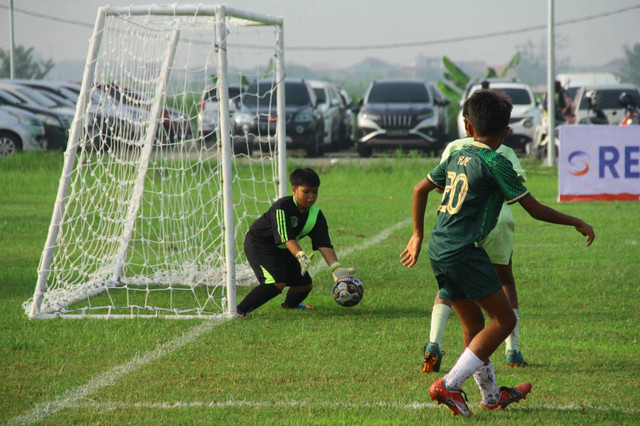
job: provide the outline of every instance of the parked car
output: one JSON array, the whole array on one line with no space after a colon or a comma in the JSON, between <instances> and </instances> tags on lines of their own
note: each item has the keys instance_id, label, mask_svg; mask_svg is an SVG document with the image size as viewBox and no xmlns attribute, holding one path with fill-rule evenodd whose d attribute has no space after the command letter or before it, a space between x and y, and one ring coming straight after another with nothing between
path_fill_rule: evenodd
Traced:
<instances>
[{"instance_id":1,"label":"parked car","mask_svg":"<svg viewBox=\"0 0 640 426\"><path fill-rule=\"evenodd\" d=\"M344 88L338 87L338 90L345 107L342 119L344 133L344 146L348 148L352 146L357 137L356 135L357 123L357 114L358 108Z\"/></svg>"},{"instance_id":2,"label":"parked car","mask_svg":"<svg viewBox=\"0 0 640 426\"><path fill-rule=\"evenodd\" d=\"M527 144L533 141L536 128L540 124L542 112L538 107L533 93L529 85L518 81L514 79L485 79L481 81L477 80L473 81L468 84L463 94L460 106L473 93L482 87L482 82L488 82L490 89L500 90L508 95L513 105L510 122L511 132L504 142L504 144L517 151L524 152ZM467 136L462 115L462 107L457 117L458 133L461 138Z\"/></svg>"},{"instance_id":3,"label":"parked car","mask_svg":"<svg viewBox=\"0 0 640 426\"><path fill-rule=\"evenodd\" d=\"M327 151L337 151L343 148L346 148L343 118L346 108L346 106L343 101L336 86L327 82L312 79L309 83L313 89L317 99L318 107L322 114L324 122L324 149Z\"/></svg>"},{"instance_id":4,"label":"parked car","mask_svg":"<svg viewBox=\"0 0 640 426\"><path fill-rule=\"evenodd\" d=\"M605 72L596 73L584 72L577 72L575 73L561 73L556 76L556 80L560 82L566 93L571 99L572 103L575 103L575 99L578 91L581 87L588 85L601 84L616 84L620 83L620 78L611 73Z\"/></svg>"},{"instance_id":5,"label":"parked car","mask_svg":"<svg viewBox=\"0 0 640 426\"><path fill-rule=\"evenodd\" d=\"M211 87L204 90L199 104L199 109L197 121L198 123L198 132L200 138L208 138L214 135L219 123L219 106L217 94L217 87ZM237 106L241 101L242 92L247 88L240 85L228 85L229 101L228 105L230 117L236 112Z\"/></svg>"},{"instance_id":6,"label":"parked car","mask_svg":"<svg viewBox=\"0 0 640 426\"><path fill-rule=\"evenodd\" d=\"M44 124L45 129L46 145L46 150L58 150L66 148L69 133L68 132L71 121L70 117L60 113L53 109L49 109L31 105L5 91L0 88L0 105L6 105L35 114Z\"/></svg>"},{"instance_id":7,"label":"parked car","mask_svg":"<svg viewBox=\"0 0 640 426\"><path fill-rule=\"evenodd\" d=\"M17 151L44 151L46 147L45 131L43 122L35 115L23 110L9 106L0 106L0 157L13 155Z\"/></svg>"},{"instance_id":8,"label":"parked car","mask_svg":"<svg viewBox=\"0 0 640 426\"><path fill-rule=\"evenodd\" d=\"M241 153L248 142L249 152L256 146L264 144L273 146L276 142L277 98L277 88L274 81L260 81L250 85L243 97L240 105L234 116L232 127L234 139L234 150ZM314 91L306 80L298 78L286 78L284 82L285 88L285 105L286 141L287 149L304 149L309 157L317 157L323 154L324 121L321 113L317 108L317 101Z\"/></svg>"},{"instance_id":9,"label":"parked car","mask_svg":"<svg viewBox=\"0 0 640 426\"><path fill-rule=\"evenodd\" d=\"M144 94L130 88L113 83L98 83L94 87L101 90L109 96L106 101L110 103L115 103L119 108L120 119L129 124L130 135L125 136L131 140L140 139L144 133L151 108L151 99L147 98ZM163 109L163 118L162 127L157 136L159 144L181 140L188 139L193 136L193 127L187 115L173 108L165 106Z\"/></svg>"},{"instance_id":10,"label":"parked car","mask_svg":"<svg viewBox=\"0 0 640 426\"><path fill-rule=\"evenodd\" d=\"M0 90L7 92L20 99L25 103L29 105L48 109L65 116L69 124L72 122L75 113L75 109L66 105L62 105L33 89L19 84L9 83L7 79L0 83Z\"/></svg>"},{"instance_id":11,"label":"parked car","mask_svg":"<svg viewBox=\"0 0 640 426\"><path fill-rule=\"evenodd\" d=\"M434 85L424 80L416 79L385 79L372 82L366 92L357 119L358 134L357 151L361 157L370 157L375 149L418 149L428 152L438 151L443 145L447 137L448 120L445 108L449 103Z\"/></svg>"},{"instance_id":12,"label":"parked car","mask_svg":"<svg viewBox=\"0 0 640 426\"><path fill-rule=\"evenodd\" d=\"M630 84L599 84L595 85L589 85L581 87L576 96L575 109L576 120L578 124L584 124L591 121L595 114L589 101L589 97L597 96L599 103L599 107L606 116L609 124L619 125L625 117L625 109L620 103L620 97L624 91L629 95L635 98L637 106L640 101L640 92L637 86Z\"/></svg>"}]
</instances>

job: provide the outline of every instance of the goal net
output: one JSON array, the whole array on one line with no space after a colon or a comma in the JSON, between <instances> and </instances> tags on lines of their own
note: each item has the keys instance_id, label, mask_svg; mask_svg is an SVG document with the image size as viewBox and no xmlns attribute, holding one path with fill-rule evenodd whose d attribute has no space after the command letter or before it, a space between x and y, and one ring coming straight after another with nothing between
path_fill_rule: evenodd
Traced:
<instances>
[{"instance_id":1,"label":"goal net","mask_svg":"<svg viewBox=\"0 0 640 426\"><path fill-rule=\"evenodd\" d=\"M24 303L25 312L32 318L63 317L121 317L152 316L190 318L234 315L236 307L235 285L250 285L255 278L242 253L243 237L252 221L268 209L273 200L286 193L286 162L284 144L284 102L275 102L283 93L284 64L281 19L231 9L223 5L152 6L106 7L99 9L65 157L65 161L47 239L38 270L38 280L33 298ZM241 108L240 98L249 83L259 79L273 82L273 115L277 117L275 141L257 152L242 148L244 138L231 136L232 115Z\"/></svg>"}]
</instances>

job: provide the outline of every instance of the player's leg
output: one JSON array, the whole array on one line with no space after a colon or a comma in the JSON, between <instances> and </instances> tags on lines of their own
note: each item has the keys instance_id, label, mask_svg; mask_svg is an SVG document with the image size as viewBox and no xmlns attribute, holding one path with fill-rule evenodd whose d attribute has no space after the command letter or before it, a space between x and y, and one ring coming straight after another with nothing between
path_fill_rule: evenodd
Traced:
<instances>
[{"instance_id":1,"label":"player's leg","mask_svg":"<svg viewBox=\"0 0 640 426\"><path fill-rule=\"evenodd\" d=\"M280 294L286 285L286 273L282 259L281 250L274 246L271 247L258 244L250 238L246 237L244 243L244 249L246 257L254 272L258 281L259 285L251 290L237 306L237 311L238 315L246 315Z\"/></svg>"},{"instance_id":2,"label":"player's leg","mask_svg":"<svg viewBox=\"0 0 640 426\"><path fill-rule=\"evenodd\" d=\"M424 352L424 360L421 372L439 372L442 359L444 353L441 349L446 325L451 312L451 302L440 298L437 292L436 294L431 316L430 331L429 342L425 345Z\"/></svg>"},{"instance_id":3,"label":"player's leg","mask_svg":"<svg viewBox=\"0 0 640 426\"><path fill-rule=\"evenodd\" d=\"M310 275L307 271L303 276L299 275L301 271L299 262L292 256L285 256L283 260L286 270L287 277L286 279L289 286L285 300L281 305L282 308L289 309L298 309L305 310L313 307L302 303L308 296L312 289L312 280Z\"/></svg>"},{"instance_id":4,"label":"player's leg","mask_svg":"<svg viewBox=\"0 0 640 426\"><path fill-rule=\"evenodd\" d=\"M503 290L511 305L516 319L516 325L511 333L505 341L505 357L507 365L515 367L523 367L527 366L519 347L519 341L520 317L518 299L515 280L513 274L511 262L506 265L493 264L501 281Z\"/></svg>"}]
</instances>

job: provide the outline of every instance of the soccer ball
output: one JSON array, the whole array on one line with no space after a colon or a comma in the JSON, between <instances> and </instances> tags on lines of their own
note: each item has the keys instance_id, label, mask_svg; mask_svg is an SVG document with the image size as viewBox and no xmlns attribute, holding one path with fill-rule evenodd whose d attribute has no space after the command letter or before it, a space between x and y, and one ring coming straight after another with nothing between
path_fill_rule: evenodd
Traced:
<instances>
[{"instance_id":1,"label":"soccer ball","mask_svg":"<svg viewBox=\"0 0 640 426\"><path fill-rule=\"evenodd\" d=\"M333 297L337 304L344 307L351 307L356 305L363 299L364 289L362 282L358 279L354 277L347 277L338 281L333 287L332 291Z\"/></svg>"}]
</instances>

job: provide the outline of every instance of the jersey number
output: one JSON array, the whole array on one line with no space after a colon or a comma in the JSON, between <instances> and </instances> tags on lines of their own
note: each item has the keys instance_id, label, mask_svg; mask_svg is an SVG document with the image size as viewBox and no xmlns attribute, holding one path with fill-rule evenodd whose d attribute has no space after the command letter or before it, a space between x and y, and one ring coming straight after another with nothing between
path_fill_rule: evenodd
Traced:
<instances>
[{"instance_id":1,"label":"jersey number","mask_svg":"<svg viewBox=\"0 0 640 426\"><path fill-rule=\"evenodd\" d=\"M438 208L438 212L446 212L453 215L459 212L461 208L468 191L468 180L465 173L457 174L452 171L447 171L447 181L448 183L445 187L442 198L443 202ZM446 205L445 203L445 199L447 199Z\"/></svg>"}]
</instances>

